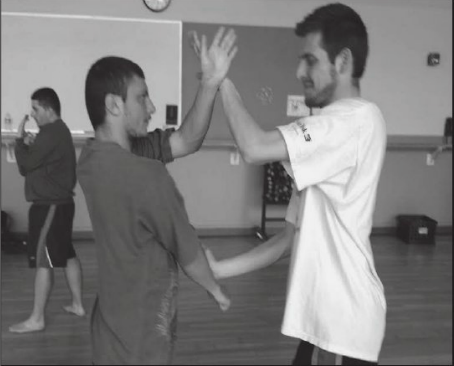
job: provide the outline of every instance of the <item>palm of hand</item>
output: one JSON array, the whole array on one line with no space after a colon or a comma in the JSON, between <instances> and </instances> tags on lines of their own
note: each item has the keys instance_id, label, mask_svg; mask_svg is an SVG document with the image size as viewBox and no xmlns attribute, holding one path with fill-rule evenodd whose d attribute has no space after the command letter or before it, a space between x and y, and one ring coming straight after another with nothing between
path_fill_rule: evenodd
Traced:
<instances>
[{"instance_id":1,"label":"palm of hand","mask_svg":"<svg viewBox=\"0 0 454 366\"><path fill-rule=\"evenodd\" d=\"M216 34L210 47L207 49L205 36L202 36L202 43L198 38L196 33L194 32L192 36L193 47L196 55L200 57L201 67L203 79L212 81L219 84L225 77L229 69L231 62L235 56L237 51L237 46L235 46L236 36L235 32L231 28L224 37L223 34L225 28L221 27Z\"/></svg>"},{"instance_id":2,"label":"palm of hand","mask_svg":"<svg viewBox=\"0 0 454 366\"><path fill-rule=\"evenodd\" d=\"M201 54L201 67L204 79L211 79L222 80L226 75L230 65L230 60L226 57L227 55L226 53L219 49L219 47L215 47L211 46L209 51L205 54Z\"/></svg>"}]
</instances>

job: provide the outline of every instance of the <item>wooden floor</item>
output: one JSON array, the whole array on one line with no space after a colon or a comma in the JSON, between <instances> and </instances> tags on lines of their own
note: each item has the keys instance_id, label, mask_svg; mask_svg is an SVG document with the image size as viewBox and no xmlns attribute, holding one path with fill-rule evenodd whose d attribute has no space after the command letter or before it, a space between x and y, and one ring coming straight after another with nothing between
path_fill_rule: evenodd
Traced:
<instances>
[{"instance_id":1,"label":"wooden floor","mask_svg":"<svg viewBox=\"0 0 454 366\"><path fill-rule=\"evenodd\" d=\"M283 311L288 264L288 260L284 260L266 269L225 281L234 302L230 312L222 314L199 287L181 275L178 340L173 364L247 365L290 364L298 341L280 334L280 327ZM375 235L372 239L377 270L385 286L388 310L386 335L379 362L383 364L428 365L452 364L452 237L438 237L436 246L407 245L393 238ZM89 317L81 319L63 312L61 308L70 299L62 271L56 271L54 288L47 312L47 328L43 332L19 335L7 332L8 326L27 317L32 307L34 271L27 267L26 258L22 255L3 255L1 259L2 285L1 316L2 341L1 358L2 364L38 364L57 365L90 364ZM82 262L84 274L84 300L87 308L91 309L96 291L96 275L97 269L93 241L75 243L76 250ZM228 238L204 238L203 242L220 258L239 253L257 244L259 240L252 237L232 237Z\"/></svg>"}]
</instances>

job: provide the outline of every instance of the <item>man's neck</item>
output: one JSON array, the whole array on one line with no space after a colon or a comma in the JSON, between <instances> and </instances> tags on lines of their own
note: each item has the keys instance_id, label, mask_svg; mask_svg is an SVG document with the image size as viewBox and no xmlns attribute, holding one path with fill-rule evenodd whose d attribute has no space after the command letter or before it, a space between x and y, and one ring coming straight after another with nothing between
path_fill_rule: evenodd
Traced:
<instances>
[{"instance_id":1,"label":"man's neck","mask_svg":"<svg viewBox=\"0 0 454 366\"><path fill-rule=\"evenodd\" d=\"M126 150L131 152L131 145L130 140L126 132L108 128L109 127L103 126L105 127L99 127L95 132L95 139L102 142L111 142L116 143Z\"/></svg>"},{"instance_id":2,"label":"man's neck","mask_svg":"<svg viewBox=\"0 0 454 366\"><path fill-rule=\"evenodd\" d=\"M355 80L354 79L352 83L344 84L345 85L339 84L338 83L338 87L336 91L333 99L331 103L342 99L357 98L361 97L360 87L359 85L359 81Z\"/></svg>"},{"instance_id":3,"label":"man's neck","mask_svg":"<svg viewBox=\"0 0 454 366\"><path fill-rule=\"evenodd\" d=\"M40 122L42 123L38 126L40 128L47 125L51 124L61 119L59 116L55 116L49 119L44 122Z\"/></svg>"}]
</instances>

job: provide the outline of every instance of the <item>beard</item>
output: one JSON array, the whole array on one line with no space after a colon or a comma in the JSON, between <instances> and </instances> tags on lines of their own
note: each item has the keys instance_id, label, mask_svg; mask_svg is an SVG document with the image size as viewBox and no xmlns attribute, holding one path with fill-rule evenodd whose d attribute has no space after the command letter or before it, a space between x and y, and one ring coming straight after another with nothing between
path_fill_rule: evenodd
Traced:
<instances>
[{"instance_id":1,"label":"beard","mask_svg":"<svg viewBox=\"0 0 454 366\"><path fill-rule=\"evenodd\" d=\"M127 135L131 138L143 137L147 135L148 125L149 124L144 122L146 121L139 122L135 116L126 111L125 116L125 128Z\"/></svg>"},{"instance_id":2,"label":"beard","mask_svg":"<svg viewBox=\"0 0 454 366\"><path fill-rule=\"evenodd\" d=\"M337 78L336 72L333 67L330 72L331 79L329 83L323 87L320 91L316 91L315 93L311 95L305 96L305 103L307 107L312 108L322 108L331 103L338 83Z\"/></svg>"}]
</instances>

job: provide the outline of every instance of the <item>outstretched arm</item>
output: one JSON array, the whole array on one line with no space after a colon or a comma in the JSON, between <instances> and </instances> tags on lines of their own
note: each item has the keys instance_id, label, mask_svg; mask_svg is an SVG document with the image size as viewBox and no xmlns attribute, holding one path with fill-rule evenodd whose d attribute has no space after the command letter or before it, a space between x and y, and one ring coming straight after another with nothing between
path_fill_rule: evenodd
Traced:
<instances>
[{"instance_id":1,"label":"outstretched arm","mask_svg":"<svg viewBox=\"0 0 454 366\"><path fill-rule=\"evenodd\" d=\"M226 78L221 85L220 89L221 93L224 110L226 114L230 130L236 142L243 159L248 163L253 164L262 164L275 161L288 161L289 157L284 139L279 131L276 129L272 131L264 131L251 116L244 105L242 100L235 86L230 79Z\"/></svg>"},{"instance_id":2,"label":"outstretched arm","mask_svg":"<svg viewBox=\"0 0 454 366\"><path fill-rule=\"evenodd\" d=\"M210 47L207 50L206 37L203 35L200 42L195 34L193 47L200 58L200 62L202 75L196 97L192 106L183 121L181 127L170 136L170 142L173 158L182 157L195 152L199 149L206 135L212 115L216 94L229 69L231 62L236 55L237 49L235 45L236 35L232 28L223 36L225 28L221 27L216 34Z\"/></svg>"},{"instance_id":3,"label":"outstretched arm","mask_svg":"<svg viewBox=\"0 0 454 366\"><path fill-rule=\"evenodd\" d=\"M226 311L230 306L231 302L224 289L216 280L212 272L206 257L202 249L200 248L194 260L188 264L180 266L182 269L189 278L204 288L208 293L218 304L222 311Z\"/></svg>"},{"instance_id":4,"label":"outstretched arm","mask_svg":"<svg viewBox=\"0 0 454 366\"><path fill-rule=\"evenodd\" d=\"M216 278L220 279L232 277L251 272L268 266L282 258L290 255L295 231L294 225L287 222L284 230L267 241L247 252L231 258L217 261L209 249L205 249L210 265Z\"/></svg>"},{"instance_id":5,"label":"outstretched arm","mask_svg":"<svg viewBox=\"0 0 454 366\"><path fill-rule=\"evenodd\" d=\"M223 312L230 307L230 300L225 293L215 278L213 274L195 231L188 218L183 199L170 175L162 164L150 165L150 167L141 180L138 190L142 194L138 211L139 222L157 241L161 246L173 256L187 276L206 290L218 304Z\"/></svg>"}]
</instances>

